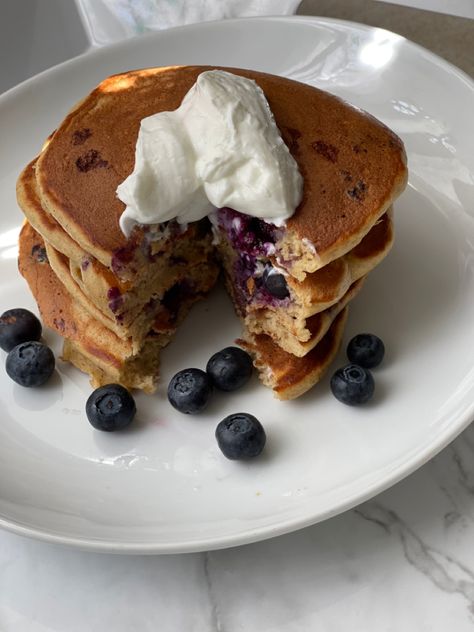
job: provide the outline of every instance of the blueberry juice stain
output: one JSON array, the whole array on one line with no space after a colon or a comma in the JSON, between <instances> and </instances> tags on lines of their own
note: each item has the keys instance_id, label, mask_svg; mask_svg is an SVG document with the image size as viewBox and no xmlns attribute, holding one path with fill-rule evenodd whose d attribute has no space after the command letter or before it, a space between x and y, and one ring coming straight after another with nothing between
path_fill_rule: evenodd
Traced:
<instances>
[{"instance_id":1,"label":"blueberry juice stain","mask_svg":"<svg viewBox=\"0 0 474 632\"><path fill-rule=\"evenodd\" d=\"M290 292L284 275L272 265L271 258L276 252L276 244L283 234L281 229L260 219L243 214L229 208L223 208L218 211L218 220L220 228L225 232L229 241L233 248L238 254L234 267L234 278L236 289L236 298L243 313L247 304L255 301L263 306L268 305L277 306L290 297Z\"/></svg>"}]
</instances>

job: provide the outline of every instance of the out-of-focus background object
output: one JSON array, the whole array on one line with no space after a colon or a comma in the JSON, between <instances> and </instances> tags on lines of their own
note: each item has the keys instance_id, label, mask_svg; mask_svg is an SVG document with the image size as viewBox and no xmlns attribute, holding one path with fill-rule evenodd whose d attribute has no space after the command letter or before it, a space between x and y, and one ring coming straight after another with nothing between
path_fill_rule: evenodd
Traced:
<instances>
[{"instance_id":1,"label":"out-of-focus background object","mask_svg":"<svg viewBox=\"0 0 474 632\"><path fill-rule=\"evenodd\" d=\"M0 5L0 93L43 70L82 53L91 46L74 0L4 0Z\"/></svg>"},{"instance_id":2,"label":"out-of-focus background object","mask_svg":"<svg viewBox=\"0 0 474 632\"><path fill-rule=\"evenodd\" d=\"M289 15L295 12L301 0L191 0L112 0L76 0L80 12L92 43L96 45L104 45L117 40L175 26L208 21L239 17L250 17L266 15Z\"/></svg>"},{"instance_id":3,"label":"out-of-focus background object","mask_svg":"<svg viewBox=\"0 0 474 632\"><path fill-rule=\"evenodd\" d=\"M394 0L396 4L381 0L197 0L190 1L176 0L6 0L1 3L0 38L0 93L33 75L60 62L85 52L91 46L105 45L124 38L138 35L153 30L200 21L243 16L296 14L330 17L355 21L394 31L424 46L453 63L469 74L474 76L474 20L474 0Z\"/></svg>"},{"instance_id":4,"label":"out-of-focus background object","mask_svg":"<svg viewBox=\"0 0 474 632\"><path fill-rule=\"evenodd\" d=\"M0 93L41 71L85 52L92 46L103 46L126 38L161 29L208 20L265 15L290 15L296 11L301 0L78 0L4 0L0 5Z\"/></svg>"}]
</instances>

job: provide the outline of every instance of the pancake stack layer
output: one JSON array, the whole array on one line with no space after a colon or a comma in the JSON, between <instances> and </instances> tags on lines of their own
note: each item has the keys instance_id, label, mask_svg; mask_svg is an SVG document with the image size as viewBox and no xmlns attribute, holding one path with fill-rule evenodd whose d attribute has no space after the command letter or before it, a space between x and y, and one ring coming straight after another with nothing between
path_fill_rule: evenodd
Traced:
<instances>
[{"instance_id":1,"label":"pancake stack layer","mask_svg":"<svg viewBox=\"0 0 474 632\"><path fill-rule=\"evenodd\" d=\"M222 266L226 285L244 329L241 343L253 356L261 378L282 399L296 398L317 382L338 351L350 301L358 293L367 274L384 258L393 243L392 203L405 187L407 175L403 145L397 136L373 118L320 90L286 79L247 70L226 69L255 80L264 91L279 128L304 177L304 199L283 229L229 209L218 209L210 219L182 227L174 222L136 228L127 241L118 224L124 207L115 194L117 186L132 172L140 120L154 113L176 108L205 67L169 67L130 72L108 78L72 110L38 155L24 170L17 183L18 202L28 220L21 233L19 266L36 299L44 322L65 337L63 357L91 376L94 387L111 381L152 393L157 383L160 349L168 343L193 303L212 289ZM272 275L279 276L278 291L267 281Z\"/></svg>"}]
</instances>

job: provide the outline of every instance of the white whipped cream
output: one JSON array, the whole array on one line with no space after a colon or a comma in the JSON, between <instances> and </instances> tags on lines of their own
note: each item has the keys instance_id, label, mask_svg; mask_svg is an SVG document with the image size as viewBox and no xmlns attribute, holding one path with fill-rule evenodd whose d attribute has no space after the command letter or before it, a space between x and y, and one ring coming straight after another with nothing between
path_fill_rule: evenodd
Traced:
<instances>
[{"instance_id":1,"label":"white whipped cream","mask_svg":"<svg viewBox=\"0 0 474 632\"><path fill-rule=\"evenodd\" d=\"M124 235L129 235L135 224L153 224L175 219L181 224L199 220L216 208L227 207L281 226L294 212L302 198L303 180L296 163L282 139L264 93L253 80L216 70L201 73L194 85L185 96L179 108L174 111L158 113L142 120L136 147L134 172L117 188L117 195L127 207L119 220Z\"/></svg>"}]
</instances>

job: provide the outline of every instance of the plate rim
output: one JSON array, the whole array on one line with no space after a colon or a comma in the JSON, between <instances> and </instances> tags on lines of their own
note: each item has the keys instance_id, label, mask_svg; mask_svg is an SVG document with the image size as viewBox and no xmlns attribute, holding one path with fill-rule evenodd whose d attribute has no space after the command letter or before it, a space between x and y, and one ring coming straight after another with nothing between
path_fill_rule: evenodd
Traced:
<instances>
[{"instance_id":1,"label":"plate rim","mask_svg":"<svg viewBox=\"0 0 474 632\"><path fill-rule=\"evenodd\" d=\"M304 528L335 516L354 507L391 487L421 467L450 443L471 423L474 417L474 400L459 416L457 423L438 433L433 442L416 449L414 455L382 480L376 481L349 499L316 516L309 511L304 516L283 520L274 525L246 529L236 534L208 537L180 543L138 542L96 539L89 537L70 536L41 528L24 525L20 522L0 516L0 527L17 535L29 537L45 542L73 547L82 550L108 553L129 554L172 554L215 550L257 542ZM138 41L166 38L183 31L212 29L252 22L266 23L270 22L310 24L328 26L338 24L349 30L380 31L399 37L403 44L433 63L441 70L463 82L474 93L474 79L460 68L431 51L405 37L388 30L348 20L314 16L259 16L218 20L180 26L119 41L103 47L91 47L79 55L47 69L29 78L0 95L0 109L11 98L16 98L42 80L67 67L71 68L89 58L105 55L114 50L122 50L136 46Z\"/></svg>"},{"instance_id":2,"label":"plate rim","mask_svg":"<svg viewBox=\"0 0 474 632\"><path fill-rule=\"evenodd\" d=\"M441 68L456 76L474 90L474 79L463 70L451 62L445 59L436 53L402 35L388 29L381 28L350 20L321 16L290 15L292 16L257 16L221 19L177 26L159 31L155 31L131 37L103 46L91 46L81 53L71 58L52 66L13 86L0 94L0 107L3 100L7 100L23 89L28 87L44 77L66 67L81 63L84 58L91 56L99 56L113 50L117 50L131 46L138 41L144 41L166 37L170 34L188 30L211 28L218 26L252 22L295 22L321 24L339 24L343 26L368 31L385 32L398 38L427 58L436 63Z\"/></svg>"}]
</instances>

